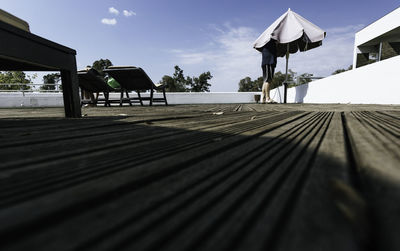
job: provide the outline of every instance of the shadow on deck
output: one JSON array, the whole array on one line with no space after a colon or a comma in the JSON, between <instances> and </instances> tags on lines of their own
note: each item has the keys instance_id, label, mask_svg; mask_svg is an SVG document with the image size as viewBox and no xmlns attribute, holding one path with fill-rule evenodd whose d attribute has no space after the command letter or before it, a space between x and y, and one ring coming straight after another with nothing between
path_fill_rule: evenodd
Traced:
<instances>
[{"instance_id":1,"label":"shadow on deck","mask_svg":"<svg viewBox=\"0 0 400 251\"><path fill-rule=\"evenodd\" d=\"M376 111L324 110L290 108L283 111L272 105L257 111L259 106L190 106L170 108L143 108L107 110L117 116L91 116L94 110L88 110L89 117L82 119L42 118L0 119L0 147L2 163L0 169L0 248L4 250L263 250L400 250L400 215L399 150L400 118L397 109Z\"/></svg>"}]
</instances>

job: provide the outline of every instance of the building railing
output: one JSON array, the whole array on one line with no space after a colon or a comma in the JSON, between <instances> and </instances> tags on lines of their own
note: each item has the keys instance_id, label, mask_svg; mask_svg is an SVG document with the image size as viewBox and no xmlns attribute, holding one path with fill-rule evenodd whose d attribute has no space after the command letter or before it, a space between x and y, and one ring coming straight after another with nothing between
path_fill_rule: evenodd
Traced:
<instances>
[{"instance_id":1,"label":"building railing","mask_svg":"<svg viewBox=\"0 0 400 251\"><path fill-rule=\"evenodd\" d=\"M18 92L18 93L22 92L22 94L34 92L37 93L37 92L50 93L62 93L62 91L61 84L44 84L24 83L0 83L0 92ZM50 86L55 88L51 90L42 89L41 87L45 87L46 86Z\"/></svg>"}]
</instances>

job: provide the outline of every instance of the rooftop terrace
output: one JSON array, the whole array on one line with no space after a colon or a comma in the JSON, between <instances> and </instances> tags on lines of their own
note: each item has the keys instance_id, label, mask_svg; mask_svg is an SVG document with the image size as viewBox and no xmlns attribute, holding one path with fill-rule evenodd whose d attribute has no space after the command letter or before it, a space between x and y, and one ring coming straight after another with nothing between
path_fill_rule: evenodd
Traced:
<instances>
[{"instance_id":1,"label":"rooftop terrace","mask_svg":"<svg viewBox=\"0 0 400 251\"><path fill-rule=\"evenodd\" d=\"M83 119L65 119L63 108L0 109L0 146L1 150L0 179L0 250L353 250L400 250L400 140L400 106L358 105L301 105L224 104L220 105L188 105L141 107L82 108Z\"/></svg>"}]
</instances>

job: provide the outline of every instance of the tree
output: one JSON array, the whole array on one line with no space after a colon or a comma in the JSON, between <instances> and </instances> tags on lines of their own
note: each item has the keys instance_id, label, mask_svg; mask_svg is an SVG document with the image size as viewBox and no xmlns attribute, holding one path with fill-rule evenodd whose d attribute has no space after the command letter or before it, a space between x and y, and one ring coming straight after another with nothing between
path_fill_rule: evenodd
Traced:
<instances>
[{"instance_id":1,"label":"tree","mask_svg":"<svg viewBox=\"0 0 400 251\"><path fill-rule=\"evenodd\" d=\"M253 82L250 77L245 77L245 78L240 80L239 83L239 87L238 92L248 92L253 91Z\"/></svg>"},{"instance_id":2,"label":"tree","mask_svg":"<svg viewBox=\"0 0 400 251\"><path fill-rule=\"evenodd\" d=\"M186 85L185 78L183 72L183 71L178 65L174 66L175 71L173 75L173 77L175 84L175 89L179 91L184 91L186 90L185 85Z\"/></svg>"},{"instance_id":3,"label":"tree","mask_svg":"<svg viewBox=\"0 0 400 251\"><path fill-rule=\"evenodd\" d=\"M260 91L262 90L263 82L263 77L260 77L256 80L252 81L250 77L247 77L239 81L239 92L249 92L256 91L254 92ZM274 74L274 77L271 84L271 88L269 89L273 89L276 88L280 86L284 83L286 76L285 74L279 71ZM289 69L288 72L288 82L292 82L296 73Z\"/></svg>"},{"instance_id":4,"label":"tree","mask_svg":"<svg viewBox=\"0 0 400 251\"><path fill-rule=\"evenodd\" d=\"M55 84L59 82L61 79L61 75L58 73L54 73L52 74L48 74L44 76L43 77L43 83L46 85L41 86L40 89L43 90L55 90Z\"/></svg>"},{"instance_id":5,"label":"tree","mask_svg":"<svg viewBox=\"0 0 400 251\"><path fill-rule=\"evenodd\" d=\"M159 85L163 85L166 86L166 89L164 89L168 92L176 92L175 87L174 80L171 76L165 75L161 78L163 79L159 82Z\"/></svg>"},{"instance_id":6,"label":"tree","mask_svg":"<svg viewBox=\"0 0 400 251\"><path fill-rule=\"evenodd\" d=\"M335 75L340 73L345 72L349 70L352 70L353 66L354 65L350 65L347 69L338 69L334 71L331 75Z\"/></svg>"},{"instance_id":7,"label":"tree","mask_svg":"<svg viewBox=\"0 0 400 251\"><path fill-rule=\"evenodd\" d=\"M104 75L103 70L110 66L113 66L112 62L108 59L99 59L101 60L97 60L93 62L92 68L93 68L99 72L103 77Z\"/></svg>"},{"instance_id":8,"label":"tree","mask_svg":"<svg viewBox=\"0 0 400 251\"><path fill-rule=\"evenodd\" d=\"M202 73L199 77L184 77L183 71L178 65L174 66L175 71L172 77L165 74L159 84L167 85L166 90L168 92L185 92L189 91L198 92L210 92L209 87L212 85L208 81L213 77L210 72L206 72Z\"/></svg>"},{"instance_id":9,"label":"tree","mask_svg":"<svg viewBox=\"0 0 400 251\"><path fill-rule=\"evenodd\" d=\"M175 71L173 75L173 77L170 77L171 79L167 78L169 82L167 86L166 91L171 92L183 92L187 91L186 85L186 81L184 76L183 71L178 65L174 66Z\"/></svg>"},{"instance_id":10,"label":"tree","mask_svg":"<svg viewBox=\"0 0 400 251\"><path fill-rule=\"evenodd\" d=\"M207 72L201 73L199 77L193 77L192 79L188 77L186 82L190 87L190 91L195 92L210 92L209 87L212 85L207 82L213 77L209 71Z\"/></svg>"},{"instance_id":11,"label":"tree","mask_svg":"<svg viewBox=\"0 0 400 251\"><path fill-rule=\"evenodd\" d=\"M346 71L345 69L338 69L334 71L331 75L335 75Z\"/></svg>"},{"instance_id":12,"label":"tree","mask_svg":"<svg viewBox=\"0 0 400 251\"><path fill-rule=\"evenodd\" d=\"M285 81L286 78L286 74L279 71L274 74L274 77L272 81L271 89L278 88L276 87L282 86ZM289 83L293 81L296 74L296 72L295 72L290 69L288 69L288 75L287 80Z\"/></svg>"},{"instance_id":13,"label":"tree","mask_svg":"<svg viewBox=\"0 0 400 251\"><path fill-rule=\"evenodd\" d=\"M256 80L252 81L250 77L247 77L239 81L239 92L254 92L261 91L262 89L263 81L263 77L260 77Z\"/></svg>"},{"instance_id":14,"label":"tree","mask_svg":"<svg viewBox=\"0 0 400 251\"><path fill-rule=\"evenodd\" d=\"M31 89L31 87L25 84L31 83L31 78L21 71L7 71L5 72L0 72L0 83L11 84L19 84L17 85L0 85L0 89L5 90L27 90Z\"/></svg>"}]
</instances>

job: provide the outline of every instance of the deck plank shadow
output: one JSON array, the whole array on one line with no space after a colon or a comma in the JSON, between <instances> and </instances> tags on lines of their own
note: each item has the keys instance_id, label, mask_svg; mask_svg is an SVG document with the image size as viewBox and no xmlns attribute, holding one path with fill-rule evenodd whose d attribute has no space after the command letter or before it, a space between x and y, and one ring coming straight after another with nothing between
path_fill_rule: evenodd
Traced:
<instances>
[{"instance_id":1,"label":"deck plank shadow","mask_svg":"<svg viewBox=\"0 0 400 251\"><path fill-rule=\"evenodd\" d=\"M81 119L64 119L58 109L42 109L0 110L0 153L0 250L343 250L400 250L400 203L400 110L399 106L292 105L224 104L220 105L189 105L175 106L91 108L81 110L85 116Z\"/></svg>"}]
</instances>

